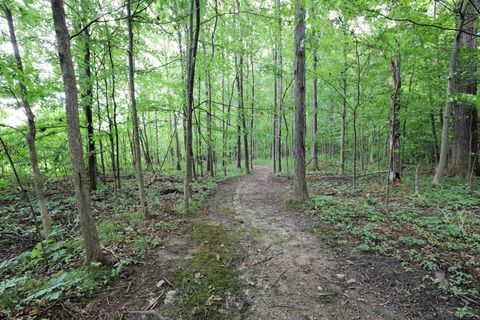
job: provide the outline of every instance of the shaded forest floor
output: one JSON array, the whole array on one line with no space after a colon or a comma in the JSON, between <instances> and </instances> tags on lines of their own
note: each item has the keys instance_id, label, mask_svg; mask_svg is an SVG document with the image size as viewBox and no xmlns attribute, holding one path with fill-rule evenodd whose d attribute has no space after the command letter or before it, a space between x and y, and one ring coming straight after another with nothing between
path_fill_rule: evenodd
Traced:
<instances>
[{"instance_id":1,"label":"shaded forest floor","mask_svg":"<svg viewBox=\"0 0 480 320\"><path fill-rule=\"evenodd\" d=\"M385 189L373 180L361 181L355 192L348 178L309 174L309 184L312 203L298 205L290 201L291 180L285 177L273 177L269 167L257 166L252 175L230 179L219 184L211 178L200 181L195 187L198 209L194 214L182 215L176 206L182 188L174 177L163 179L149 188L152 205L158 214L154 220L145 222L138 215L129 213L130 203L124 203L124 211L118 202L100 201L106 212L104 217L97 203L96 215L100 218L99 231L103 246L112 261L113 267L76 272L88 272L84 279L94 279L87 291L88 281L71 285L63 278L61 284L44 295L23 302L26 308L12 312L11 316L94 319L447 319L475 317L479 312L480 265L480 209L479 196L466 193L461 181L452 180L446 189L432 191L427 180L421 181L420 196L414 195L412 184L407 178L404 187L393 190L388 211L384 204ZM81 263L75 253L67 257L50 248L53 254L59 255L60 267L46 266L51 275L62 269L72 269ZM63 294L52 299L51 294L59 291ZM34 249L26 244L30 256ZM3 264L10 261L3 256ZM31 257L28 262L39 261Z\"/></svg>"}]
</instances>

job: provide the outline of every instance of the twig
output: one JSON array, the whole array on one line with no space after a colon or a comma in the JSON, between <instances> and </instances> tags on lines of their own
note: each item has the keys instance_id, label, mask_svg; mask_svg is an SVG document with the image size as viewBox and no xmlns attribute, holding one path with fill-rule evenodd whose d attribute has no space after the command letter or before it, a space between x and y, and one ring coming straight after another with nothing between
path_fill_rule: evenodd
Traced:
<instances>
[{"instance_id":1,"label":"twig","mask_svg":"<svg viewBox=\"0 0 480 320\"><path fill-rule=\"evenodd\" d=\"M288 270L286 269L280 273L276 279L272 284L271 287L275 286L276 284L284 273Z\"/></svg>"},{"instance_id":2,"label":"twig","mask_svg":"<svg viewBox=\"0 0 480 320\"><path fill-rule=\"evenodd\" d=\"M132 283L132 281L130 281L126 291L125 293L129 293Z\"/></svg>"},{"instance_id":3,"label":"twig","mask_svg":"<svg viewBox=\"0 0 480 320\"><path fill-rule=\"evenodd\" d=\"M158 303L161 298L164 294L164 292L166 291L162 290L158 297L146 308L146 310L150 310L154 308Z\"/></svg>"}]
</instances>

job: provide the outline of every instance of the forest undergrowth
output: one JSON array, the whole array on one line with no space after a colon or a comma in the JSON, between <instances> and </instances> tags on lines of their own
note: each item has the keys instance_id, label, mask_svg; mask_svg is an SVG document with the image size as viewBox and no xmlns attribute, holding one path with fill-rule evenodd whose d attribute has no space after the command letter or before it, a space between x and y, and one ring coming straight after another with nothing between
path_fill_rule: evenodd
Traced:
<instances>
[{"instance_id":1,"label":"forest undergrowth","mask_svg":"<svg viewBox=\"0 0 480 320\"><path fill-rule=\"evenodd\" d=\"M480 298L480 199L477 191L469 192L464 179L447 179L441 188L436 188L431 185L431 176L420 177L418 183L418 195L415 191L415 179L411 176L405 177L402 186L391 189L387 207L385 184L382 179L372 176L366 179L362 179L356 189L351 188L351 178L311 174L309 178L312 194L313 208L309 209L311 213L319 218L319 222L311 227L311 233L318 235L332 248L347 245L353 248L353 252L367 252L391 256L401 263L405 272L415 272L417 266L432 273L426 276L445 292L461 299L465 305L456 312L459 317L478 317Z\"/></svg>"},{"instance_id":2,"label":"forest undergrowth","mask_svg":"<svg viewBox=\"0 0 480 320\"><path fill-rule=\"evenodd\" d=\"M181 227L186 233L188 247L196 248L195 255L167 271L170 281L174 282L181 312L186 318L199 316L203 319L232 317L240 310L222 307L227 299L242 294L243 284L238 279L238 265L243 258L242 248L238 246L239 236L231 224L219 221L214 224L195 220L206 200L221 181L238 176L241 172L233 171L229 176L216 178L206 177L197 180L193 186L195 212L185 215L181 206L182 188L181 178L173 173L155 177L147 188L151 209L155 214L151 220L144 220L138 209L133 176L124 176L122 191L116 197L112 181L104 183L91 195L102 249L108 258L109 264L92 263L84 266L82 238L79 233L72 188L68 180L60 179L49 183L47 190L53 227L52 236L47 240L39 241L28 206L15 189L2 191L1 205L1 233L5 235L0 244L1 259L0 308L2 316L12 318L73 317L85 311L91 298L121 283L125 270L131 266L148 264L157 250ZM443 292L441 299L457 299L460 303L455 315L460 318L476 318L479 314L480 263L477 256L480 251L480 204L478 193L466 191L464 179L447 179L441 188L432 188L429 177L420 177L416 195L414 177L405 177L402 186L390 190L388 208L385 201L386 191L382 178L372 175L359 180L356 190L351 187L351 178L310 172L308 176L311 202L292 206L313 218L308 231L333 250L347 249L351 256L372 254L392 257L401 264L406 275L415 273L419 268L426 270L425 277Z\"/></svg>"},{"instance_id":3,"label":"forest undergrowth","mask_svg":"<svg viewBox=\"0 0 480 320\"><path fill-rule=\"evenodd\" d=\"M144 220L139 211L134 175L122 177L122 190L115 195L113 183L107 178L92 195L92 202L100 241L104 252L108 259L108 264L94 263L85 266L83 256L84 252L83 241L79 231L79 222L75 210L75 199L70 180L59 179L47 185L48 204L53 224L53 231L49 239L40 241L29 207L17 190L4 188L0 200L0 233L4 235L0 243L0 315L13 318L38 318L78 312L87 298L118 277L127 266L142 263L155 248L161 246L170 232L177 229L184 222L185 216L181 201L183 187L182 178L173 172L171 175L154 176L147 191L151 200L150 208L154 214L151 220ZM191 215L197 213L203 202L217 185L219 181L238 175L234 170L228 177L211 178L207 176L200 179L193 184L193 198Z\"/></svg>"}]
</instances>

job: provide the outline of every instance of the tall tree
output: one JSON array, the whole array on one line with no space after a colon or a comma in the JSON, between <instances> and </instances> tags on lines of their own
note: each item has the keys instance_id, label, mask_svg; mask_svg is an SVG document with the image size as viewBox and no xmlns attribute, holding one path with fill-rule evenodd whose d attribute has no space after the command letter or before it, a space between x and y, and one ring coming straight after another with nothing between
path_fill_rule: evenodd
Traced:
<instances>
[{"instance_id":1,"label":"tall tree","mask_svg":"<svg viewBox=\"0 0 480 320\"><path fill-rule=\"evenodd\" d=\"M462 30L464 29L465 19L465 14L469 5L469 0L461 0L459 3L459 15L457 25L457 29L452 48L449 62L450 64L449 68L448 81L443 123L441 137L441 146L438 165L436 169L436 173L433 180L433 185L439 186L447 165L447 159L449 148L449 135L448 135L450 120L452 109L452 100L455 89L455 79L457 71L457 60L462 34Z\"/></svg>"},{"instance_id":2,"label":"tall tree","mask_svg":"<svg viewBox=\"0 0 480 320\"><path fill-rule=\"evenodd\" d=\"M477 96L477 62L478 58L477 49L477 25L480 5L480 1L467 1L465 15L465 23L459 39L459 47L457 69L454 92L459 96L455 100L453 110L455 124L452 144L451 155L448 167L448 176L454 176L467 177L472 169L478 168L478 156L476 156L478 146L477 123L477 109L475 104L471 98Z\"/></svg>"},{"instance_id":3,"label":"tall tree","mask_svg":"<svg viewBox=\"0 0 480 320\"><path fill-rule=\"evenodd\" d=\"M275 142L274 145L276 157L276 168L278 172L282 172L282 127L283 105L283 56L282 33L282 23L281 0L276 0L277 19L278 29L277 41L276 46L276 67L277 71L276 88L276 97L278 101L276 112L275 114L276 120L275 122L276 126L274 129Z\"/></svg>"},{"instance_id":4,"label":"tall tree","mask_svg":"<svg viewBox=\"0 0 480 320\"><path fill-rule=\"evenodd\" d=\"M82 78L82 85L83 89L81 94L83 107L84 108L87 131L87 141L88 163L88 172L90 188L92 190L96 190L97 186L97 170L94 133L93 122L92 103L93 105L93 85L91 69L91 56L90 31L88 27L86 27L83 32L83 38L84 52L83 65L84 73Z\"/></svg>"},{"instance_id":5,"label":"tall tree","mask_svg":"<svg viewBox=\"0 0 480 320\"><path fill-rule=\"evenodd\" d=\"M306 180L305 157L305 81L306 83L305 74L306 63L305 44L305 9L302 0L296 0L296 16L295 39L294 43L295 57L294 69L295 79L295 99L296 103L295 116L295 125L293 146L294 150L294 195L297 201L302 201L308 198Z\"/></svg>"},{"instance_id":6,"label":"tall tree","mask_svg":"<svg viewBox=\"0 0 480 320\"><path fill-rule=\"evenodd\" d=\"M312 128L313 132L312 155L312 170L319 170L318 155L318 144L317 140L318 122L318 86L317 67L318 59L317 52L317 48L314 43L313 54L313 70L314 74L313 79L313 124Z\"/></svg>"},{"instance_id":7,"label":"tall tree","mask_svg":"<svg viewBox=\"0 0 480 320\"><path fill-rule=\"evenodd\" d=\"M36 128L35 117L30 106L28 99L27 89L25 85L24 77L25 77L22 59L18 45L11 10L5 3L2 7L6 17L10 35L10 39L19 74L19 92L21 101L21 105L27 115L28 123L27 143L29 150L29 156L34 179L35 190L42 220L43 231L47 237L50 233L51 225L49 219L45 198L44 187L43 181L38 164L38 159L36 147Z\"/></svg>"},{"instance_id":8,"label":"tall tree","mask_svg":"<svg viewBox=\"0 0 480 320\"><path fill-rule=\"evenodd\" d=\"M135 79L134 66L134 44L132 22L133 20L131 12L131 1L127 0L127 8L128 44L128 64L129 86L132 122L133 130L134 148L135 160L136 178L139 190L141 210L146 219L149 215L145 190L141 159L139 127L136 103L134 77Z\"/></svg>"},{"instance_id":9,"label":"tall tree","mask_svg":"<svg viewBox=\"0 0 480 320\"><path fill-rule=\"evenodd\" d=\"M184 206L185 210L189 211L189 206L191 194L191 186L193 165L192 136L193 99L193 95L195 76L196 59L199 39L200 27L200 0L190 0L190 7L189 37L188 41L189 51L187 59L187 76L186 78L187 82L186 87L187 103L185 113L185 151L186 153L184 189ZM194 19L195 21L195 30L194 27Z\"/></svg>"},{"instance_id":10,"label":"tall tree","mask_svg":"<svg viewBox=\"0 0 480 320\"><path fill-rule=\"evenodd\" d=\"M64 86L66 117L70 155L70 159L72 168L72 179L75 189L77 207L79 212L81 228L84 238L87 262L96 261L104 261L104 257L101 250L93 216L91 206L90 196L87 183L88 179L83 164L83 153L78 110L78 94L75 73L70 46L70 38L66 24L63 0L51 0L51 5L57 42L59 58Z\"/></svg>"},{"instance_id":11,"label":"tall tree","mask_svg":"<svg viewBox=\"0 0 480 320\"><path fill-rule=\"evenodd\" d=\"M400 121L399 117L400 107L401 81L401 63L400 48L399 46L397 57L390 61L390 65L392 73L393 87L393 91L391 101L391 116L390 120L391 132L391 136L390 145L392 158L390 160L390 167L389 169L390 179L395 187L401 184L401 179L400 138Z\"/></svg>"}]
</instances>

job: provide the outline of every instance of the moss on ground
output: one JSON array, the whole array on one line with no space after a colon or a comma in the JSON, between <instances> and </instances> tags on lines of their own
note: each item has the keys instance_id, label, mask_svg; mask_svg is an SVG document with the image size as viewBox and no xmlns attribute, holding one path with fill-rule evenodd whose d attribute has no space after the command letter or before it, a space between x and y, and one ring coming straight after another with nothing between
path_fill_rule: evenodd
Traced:
<instances>
[{"instance_id":1,"label":"moss on ground","mask_svg":"<svg viewBox=\"0 0 480 320\"><path fill-rule=\"evenodd\" d=\"M241 285L238 277L240 272L236 267L241 256L241 249L238 245L239 239L238 233L232 227L221 224L211 224L204 222L195 222L193 231L189 239L191 244L199 247L194 257L183 266L176 275L177 283L180 283L181 303L189 313L184 315L193 319L234 319L238 311L233 308L226 309L226 299L232 299L240 293Z\"/></svg>"}]
</instances>

